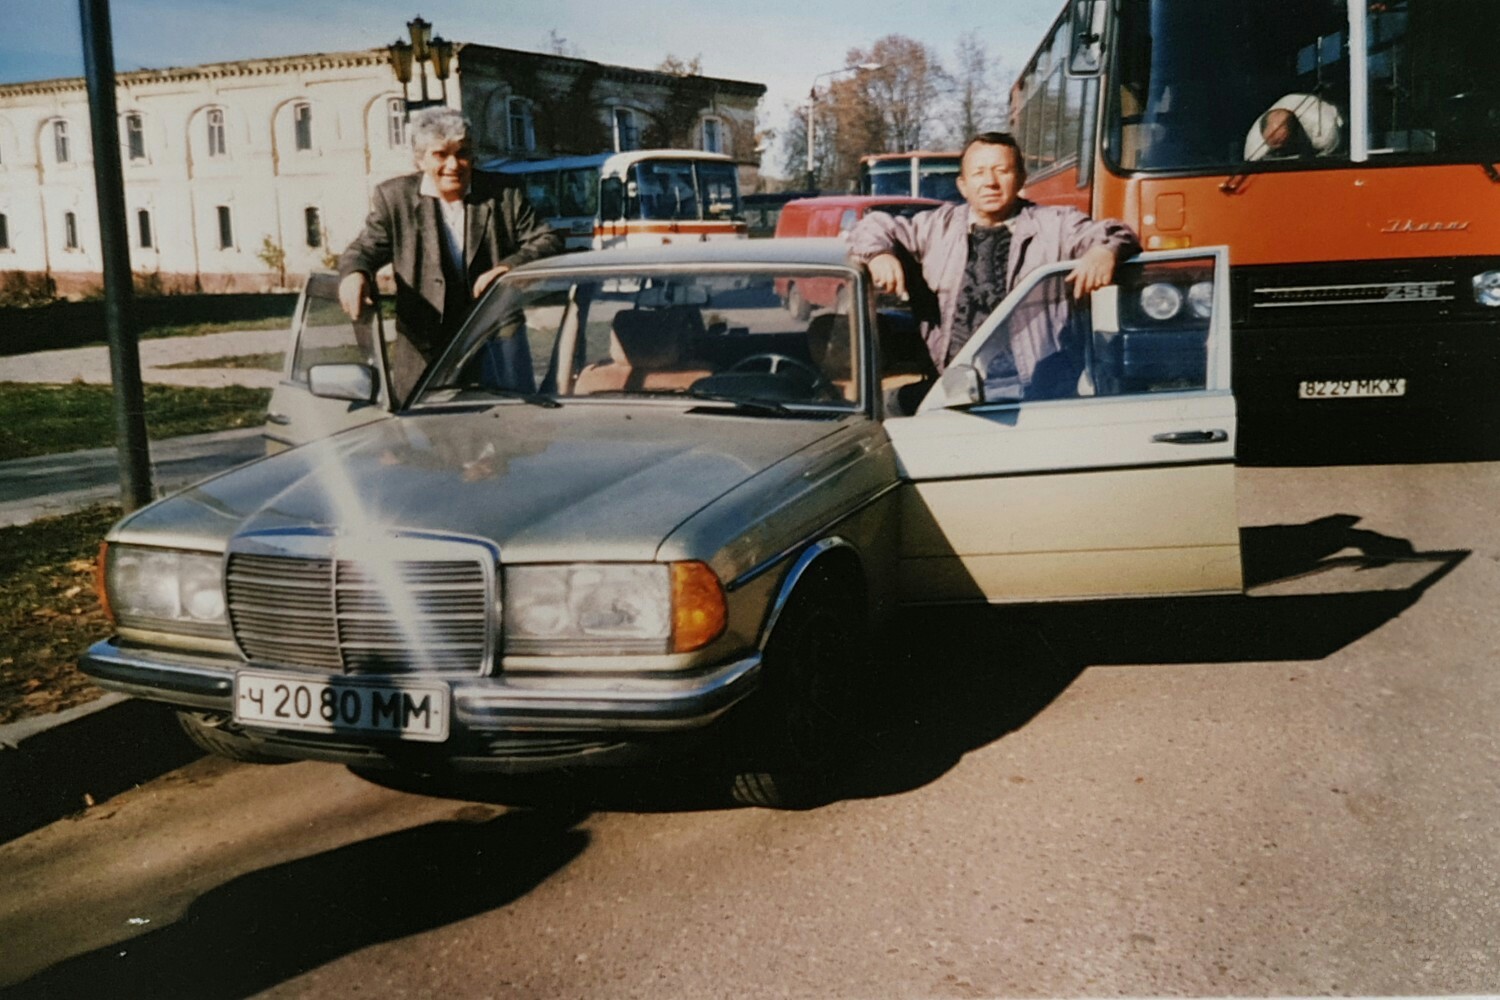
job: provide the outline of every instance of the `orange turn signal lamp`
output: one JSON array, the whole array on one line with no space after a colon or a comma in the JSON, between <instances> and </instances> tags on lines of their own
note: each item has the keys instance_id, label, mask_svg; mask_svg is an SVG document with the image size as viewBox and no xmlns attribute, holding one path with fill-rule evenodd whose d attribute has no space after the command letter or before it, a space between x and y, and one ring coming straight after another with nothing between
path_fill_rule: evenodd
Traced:
<instances>
[{"instance_id":1,"label":"orange turn signal lamp","mask_svg":"<svg viewBox=\"0 0 1500 1000\"><path fill-rule=\"evenodd\" d=\"M723 633L727 623L727 607L723 589L714 571L704 563L696 561L671 563L672 618L672 652L689 652L703 647Z\"/></svg>"}]
</instances>

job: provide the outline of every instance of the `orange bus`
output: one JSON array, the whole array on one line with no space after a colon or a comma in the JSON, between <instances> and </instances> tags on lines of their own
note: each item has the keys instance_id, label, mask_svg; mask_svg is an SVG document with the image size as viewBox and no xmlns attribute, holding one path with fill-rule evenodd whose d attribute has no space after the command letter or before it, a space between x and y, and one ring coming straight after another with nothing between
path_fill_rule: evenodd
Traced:
<instances>
[{"instance_id":1,"label":"orange bus","mask_svg":"<svg viewBox=\"0 0 1500 1000\"><path fill-rule=\"evenodd\" d=\"M1232 289L1234 381L1241 416L1242 454L1254 460L1306 442L1319 452L1410 428L1425 442L1500 434L1500 79L1491 49L1500 32L1500 1L1476 0L1069 0L1011 90L1011 125L1027 157L1027 197L1127 221L1148 250L1228 244L1235 273ZM1173 303L1153 300L1150 308L1164 313Z\"/></svg>"}]
</instances>

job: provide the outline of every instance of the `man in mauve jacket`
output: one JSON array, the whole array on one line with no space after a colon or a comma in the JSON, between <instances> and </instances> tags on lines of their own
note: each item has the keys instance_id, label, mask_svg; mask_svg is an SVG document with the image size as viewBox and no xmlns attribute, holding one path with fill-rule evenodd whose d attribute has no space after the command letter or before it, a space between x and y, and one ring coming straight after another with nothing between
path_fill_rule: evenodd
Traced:
<instances>
[{"instance_id":1,"label":"man in mauve jacket","mask_svg":"<svg viewBox=\"0 0 1500 1000\"><path fill-rule=\"evenodd\" d=\"M1117 262L1140 251L1136 235L1120 220L1093 220L1073 208L1037 205L1018 196L1026 177L1018 142L1009 133L987 132L974 136L964 148L958 186L966 201L906 218L871 212L851 231L851 252L866 262L878 290L905 295L910 264L934 296L912 295L913 308L937 371L941 372L1016 283L1037 267L1077 258L1078 264L1066 277L1076 299L1111 283ZM1013 331L1008 358L991 364L986 379L1009 376L1028 388L1040 362L1063 350L1064 320L1029 323ZM1045 311L1065 318L1068 303L1063 299Z\"/></svg>"}]
</instances>

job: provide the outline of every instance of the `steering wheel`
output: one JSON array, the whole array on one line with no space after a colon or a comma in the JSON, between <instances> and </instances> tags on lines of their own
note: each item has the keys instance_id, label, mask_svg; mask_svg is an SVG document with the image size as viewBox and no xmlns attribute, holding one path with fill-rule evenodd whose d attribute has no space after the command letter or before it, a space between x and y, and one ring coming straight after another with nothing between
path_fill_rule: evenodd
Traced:
<instances>
[{"instance_id":1,"label":"steering wheel","mask_svg":"<svg viewBox=\"0 0 1500 1000\"><path fill-rule=\"evenodd\" d=\"M768 362L767 371L772 374L782 374L783 366L794 369L810 378L809 391L814 392L834 393L838 392L823 372L808 362L785 354L773 352L764 352L747 356L737 361L724 371L728 373L736 373L749 369L758 362Z\"/></svg>"}]
</instances>

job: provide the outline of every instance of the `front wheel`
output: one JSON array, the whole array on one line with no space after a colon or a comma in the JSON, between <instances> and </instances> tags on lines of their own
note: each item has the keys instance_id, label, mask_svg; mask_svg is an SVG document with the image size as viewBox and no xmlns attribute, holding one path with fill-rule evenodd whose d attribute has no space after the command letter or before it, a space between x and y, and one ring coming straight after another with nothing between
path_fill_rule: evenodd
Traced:
<instances>
[{"instance_id":1,"label":"front wheel","mask_svg":"<svg viewBox=\"0 0 1500 1000\"><path fill-rule=\"evenodd\" d=\"M860 670L866 666L863 593L851 575L833 575L817 565L797 587L777 623L765 651L762 687L735 718L733 799L740 804L783 809L809 808L831 800L842 764L850 758L857 733Z\"/></svg>"},{"instance_id":2,"label":"front wheel","mask_svg":"<svg viewBox=\"0 0 1500 1000\"><path fill-rule=\"evenodd\" d=\"M255 750L249 741L225 729L228 717L218 713L178 710L176 714L180 727L193 743L203 750L215 755L243 763L268 764L284 764L292 762L290 758L275 756Z\"/></svg>"}]
</instances>

